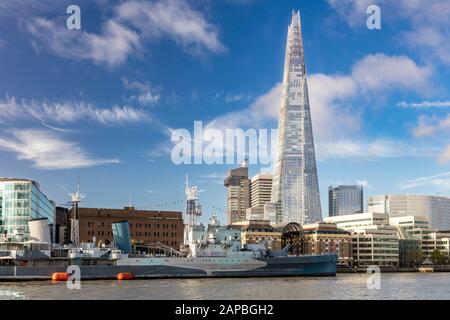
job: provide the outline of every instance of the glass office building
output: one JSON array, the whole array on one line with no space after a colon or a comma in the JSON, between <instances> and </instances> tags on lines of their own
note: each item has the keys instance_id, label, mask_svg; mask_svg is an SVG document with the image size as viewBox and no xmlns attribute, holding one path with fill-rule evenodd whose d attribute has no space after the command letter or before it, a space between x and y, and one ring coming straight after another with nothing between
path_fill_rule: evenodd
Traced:
<instances>
[{"instance_id":1,"label":"glass office building","mask_svg":"<svg viewBox=\"0 0 450 320\"><path fill-rule=\"evenodd\" d=\"M293 12L291 25L289 26L285 60L282 100L278 125L279 137L277 158L274 168L271 202L266 207L268 220L276 224L286 224L292 222L303 224L314 223L322 220L320 199L310 107L301 28L300 12Z\"/></svg>"},{"instance_id":2,"label":"glass office building","mask_svg":"<svg viewBox=\"0 0 450 320\"><path fill-rule=\"evenodd\" d=\"M342 186L329 187L329 217L353 214L363 213L364 209L363 196L363 187L359 185L340 185Z\"/></svg>"},{"instance_id":3,"label":"glass office building","mask_svg":"<svg viewBox=\"0 0 450 320\"><path fill-rule=\"evenodd\" d=\"M41 191L38 183L34 181L25 179L20 179L0 178L0 233L8 238L12 238L17 233L23 234L23 241L29 240L29 231L28 220L38 218L47 218L48 222L51 227L50 231L53 239L53 231L55 216L55 204L46 197Z\"/></svg>"},{"instance_id":4,"label":"glass office building","mask_svg":"<svg viewBox=\"0 0 450 320\"><path fill-rule=\"evenodd\" d=\"M368 199L368 212L387 213L390 218L409 216L422 216L427 217L431 227L438 230L445 231L450 230L450 197L429 195L382 195L378 196L373 196Z\"/></svg>"}]
</instances>

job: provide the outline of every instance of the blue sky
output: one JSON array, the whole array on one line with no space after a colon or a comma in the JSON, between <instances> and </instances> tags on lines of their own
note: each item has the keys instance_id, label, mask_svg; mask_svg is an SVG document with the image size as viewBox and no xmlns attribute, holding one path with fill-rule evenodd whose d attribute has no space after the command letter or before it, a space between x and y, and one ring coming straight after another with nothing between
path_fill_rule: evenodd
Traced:
<instances>
[{"instance_id":1,"label":"blue sky","mask_svg":"<svg viewBox=\"0 0 450 320\"><path fill-rule=\"evenodd\" d=\"M87 197L83 205L97 207L123 207L131 200L136 207L184 210L182 186L187 172L202 191L200 195L206 216L216 207L224 210L226 203L223 179L230 165L173 165L170 156L170 130L178 128L193 130L194 121L203 121L204 125L234 128L276 128L287 30L293 8L301 11L305 52L317 153L323 215L328 215L327 191L328 185L359 182L366 185L366 195L389 193L448 194L450 187L450 71L450 21L450 4L445 0L402 0L368 1L364 0L282 1L267 0L73 1L13 1L0 2L0 176L32 178L39 181L44 191L60 205L68 200L61 187L74 189L78 175ZM81 7L82 30L66 30L66 8L70 3ZM367 6L376 3L382 8L382 30L366 29ZM261 168L252 165L250 172L255 175ZM223 221L225 211L218 211Z\"/></svg>"}]
</instances>

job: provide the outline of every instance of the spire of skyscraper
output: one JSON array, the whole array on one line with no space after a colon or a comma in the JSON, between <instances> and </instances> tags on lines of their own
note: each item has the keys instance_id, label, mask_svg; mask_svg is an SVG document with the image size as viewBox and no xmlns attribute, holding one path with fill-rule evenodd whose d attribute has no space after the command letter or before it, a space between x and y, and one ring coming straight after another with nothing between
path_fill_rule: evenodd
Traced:
<instances>
[{"instance_id":1,"label":"spire of skyscraper","mask_svg":"<svg viewBox=\"0 0 450 320\"><path fill-rule=\"evenodd\" d=\"M292 222L303 224L316 222L322 219L314 143L305 64L301 27L300 13L293 11L291 24L288 29L287 41L281 103L278 130L279 134L278 151L274 172L271 204L267 206L266 218L277 224L284 224Z\"/></svg>"}]
</instances>

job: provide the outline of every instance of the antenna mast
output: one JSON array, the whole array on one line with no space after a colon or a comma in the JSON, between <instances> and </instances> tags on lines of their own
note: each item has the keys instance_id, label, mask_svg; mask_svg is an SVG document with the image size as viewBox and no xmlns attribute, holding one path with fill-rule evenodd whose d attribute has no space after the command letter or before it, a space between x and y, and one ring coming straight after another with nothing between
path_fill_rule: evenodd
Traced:
<instances>
[{"instance_id":1,"label":"antenna mast","mask_svg":"<svg viewBox=\"0 0 450 320\"><path fill-rule=\"evenodd\" d=\"M71 197L71 203L73 215L72 214L71 225L71 240L73 245L77 247L80 245L80 240L79 217L79 203L85 198L85 194L80 193L80 184L79 179L78 177L77 186L77 191L74 193L69 193L67 192L70 197Z\"/></svg>"},{"instance_id":2,"label":"antenna mast","mask_svg":"<svg viewBox=\"0 0 450 320\"><path fill-rule=\"evenodd\" d=\"M186 209L187 229L185 233L185 243L188 243L188 237L189 231L193 230L193 229L196 224L196 217L201 216L202 214L201 206L198 200L198 186L189 186L189 179L187 174L186 177L185 192L187 201L186 204Z\"/></svg>"}]
</instances>

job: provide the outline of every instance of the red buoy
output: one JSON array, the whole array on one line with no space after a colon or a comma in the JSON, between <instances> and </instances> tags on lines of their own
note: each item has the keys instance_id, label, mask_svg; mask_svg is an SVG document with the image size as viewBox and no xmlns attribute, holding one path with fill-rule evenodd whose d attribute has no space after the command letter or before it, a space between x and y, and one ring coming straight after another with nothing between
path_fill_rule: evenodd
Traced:
<instances>
[{"instance_id":1,"label":"red buoy","mask_svg":"<svg viewBox=\"0 0 450 320\"><path fill-rule=\"evenodd\" d=\"M69 274L65 272L56 272L52 274L52 280L55 281L67 281L69 277Z\"/></svg>"},{"instance_id":2,"label":"red buoy","mask_svg":"<svg viewBox=\"0 0 450 320\"><path fill-rule=\"evenodd\" d=\"M122 272L117 274L117 279L120 280L132 280L134 279L134 275L130 272Z\"/></svg>"}]
</instances>

